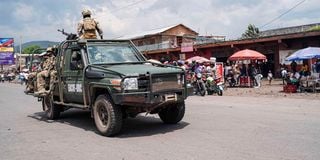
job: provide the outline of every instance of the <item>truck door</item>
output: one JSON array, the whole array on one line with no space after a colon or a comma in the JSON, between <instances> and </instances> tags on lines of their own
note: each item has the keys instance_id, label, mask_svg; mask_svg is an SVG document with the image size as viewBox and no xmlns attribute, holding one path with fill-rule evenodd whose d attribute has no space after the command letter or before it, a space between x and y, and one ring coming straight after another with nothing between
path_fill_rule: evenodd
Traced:
<instances>
[{"instance_id":1,"label":"truck door","mask_svg":"<svg viewBox=\"0 0 320 160\"><path fill-rule=\"evenodd\" d=\"M64 87L63 88L63 93L64 101L68 103L74 103L83 104L83 58L82 58L80 50L76 50L69 48L68 47L65 51L64 62L64 67L62 75L63 83Z\"/></svg>"}]
</instances>

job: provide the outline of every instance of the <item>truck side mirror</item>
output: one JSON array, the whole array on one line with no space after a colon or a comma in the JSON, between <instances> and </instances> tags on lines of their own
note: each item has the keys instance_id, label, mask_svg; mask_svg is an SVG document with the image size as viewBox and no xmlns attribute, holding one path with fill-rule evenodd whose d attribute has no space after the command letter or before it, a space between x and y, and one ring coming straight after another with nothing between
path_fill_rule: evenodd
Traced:
<instances>
[{"instance_id":1,"label":"truck side mirror","mask_svg":"<svg viewBox=\"0 0 320 160\"><path fill-rule=\"evenodd\" d=\"M85 74L86 78L91 79L101 79L105 77L105 74L103 72L94 70L91 70L91 67L90 69L88 68L85 72Z\"/></svg>"}]
</instances>

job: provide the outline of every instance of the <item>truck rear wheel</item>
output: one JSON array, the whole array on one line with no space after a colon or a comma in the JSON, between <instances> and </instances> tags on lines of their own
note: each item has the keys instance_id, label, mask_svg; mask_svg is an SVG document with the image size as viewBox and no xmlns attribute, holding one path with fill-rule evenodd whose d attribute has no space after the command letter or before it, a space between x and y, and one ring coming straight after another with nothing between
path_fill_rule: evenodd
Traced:
<instances>
[{"instance_id":1,"label":"truck rear wheel","mask_svg":"<svg viewBox=\"0 0 320 160\"><path fill-rule=\"evenodd\" d=\"M181 121L184 116L185 112L185 104L183 101L182 103L178 103L167 107L168 108L165 108L158 113L159 116L162 121L167 124L175 124Z\"/></svg>"},{"instance_id":2,"label":"truck rear wheel","mask_svg":"<svg viewBox=\"0 0 320 160\"><path fill-rule=\"evenodd\" d=\"M61 108L53 103L53 98L51 94L47 95L42 98L42 102L43 110L44 110L46 115L48 119L52 120L54 119L58 119L60 116Z\"/></svg>"},{"instance_id":3,"label":"truck rear wheel","mask_svg":"<svg viewBox=\"0 0 320 160\"><path fill-rule=\"evenodd\" d=\"M107 136L112 136L120 132L120 131L122 127L122 113L121 108L115 105L110 99L110 98L105 95L99 95L96 100L93 108L93 112L95 124L98 130L102 135Z\"/></svg>"}]
</instances>

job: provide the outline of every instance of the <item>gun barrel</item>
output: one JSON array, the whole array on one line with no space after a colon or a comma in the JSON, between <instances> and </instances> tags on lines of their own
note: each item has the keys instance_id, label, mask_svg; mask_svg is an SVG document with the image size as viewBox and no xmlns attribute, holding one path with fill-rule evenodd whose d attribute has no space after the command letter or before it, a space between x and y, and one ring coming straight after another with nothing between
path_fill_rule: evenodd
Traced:
<instances>
[{"instance_id":1,"label":"gun barrel","mask_svg":"<svg viewBox=\"0 0 320 160\"><path fill-rule=\"evenodd\" d=\"M57 29L57 31L62 33L63 35L67 36L67 40L73 40L77 39L77 35L72 33L68 33L63 30L65 29L59 30L61 29Z\"/></svg>"},{"instance_id":2,"label":"gun barrel","mask_svg":"<svg viewBox=\"0 0 320 160\"><path fill-rule=\"evenodd\" d=\"M65 32L64 29L60 30L59 28L58 31L67 36L71 35L70 34Z\"/></svg>"}]
</instances>

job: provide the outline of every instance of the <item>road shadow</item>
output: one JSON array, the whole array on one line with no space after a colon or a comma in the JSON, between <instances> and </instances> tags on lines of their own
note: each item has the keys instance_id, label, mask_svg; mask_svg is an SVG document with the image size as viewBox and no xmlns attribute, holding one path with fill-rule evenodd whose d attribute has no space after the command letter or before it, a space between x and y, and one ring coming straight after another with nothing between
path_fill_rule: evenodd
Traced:
<instances>
[{"instance_id":1,"label":"road shadow","mask_svg":"<svg viewBox=\"0 0 320 160\"><path fill-rule=\"evenodd\" d=\"M179 130L184 128L189 125L189 123L182 121L177 124L165 124L160 120L162 119L148 116L144 116L140 115L142 116L138 116L135 118L130 118L125 120L124 123L122 130L120 134L121 135L115 136L118 138L125 138L140 137L151 136L161 134L165 134Z\"/></svg>"},{"instance_id":2,"label":"road shadow","mask_svg":"<svg viewBox=\"0 0 320 160\"><path fill-rule=\"evenodd\" d=\"M86 131L92 131L98 133L98 131L96 130L94 122L92 118L91 119L91 115L90 111L78 110L74 109L70 109L70 110L64 112L60 114L60 118L56 120L51 120L46 117L45 112L37 112L31 115L28 115L28 117L44 122L49 123L59 123L76 127L83 129Z\"/></svg>"},{"instance_id":3,"label":"road shadow","mask_svg":"<svg viewBox=\"0 0 320 160\"><path fill-rule=\"evenodd\" d=\"M162 123L161 119L149 116L138 115L136 118L128 118L124 120L123 126L121 132L114 138L127 138L138 137L151 136L160 134L164 134L178 130L182 129L190 124L182 121L177 124L171 125ZM59 123L76 127L80 128L86 131L92 131L98 134L99 133L95 126L94 121L91 117L90 111L76 110L71 109L62 113L59 119L55 120L51 120L47 119L44 112L37 112L31 115L28 115L28 117L42 122L51 123Z\"/></svg>"}]
</instances>

